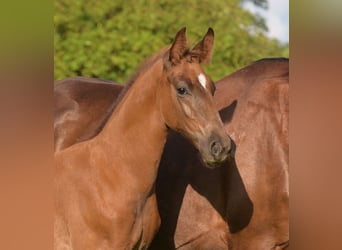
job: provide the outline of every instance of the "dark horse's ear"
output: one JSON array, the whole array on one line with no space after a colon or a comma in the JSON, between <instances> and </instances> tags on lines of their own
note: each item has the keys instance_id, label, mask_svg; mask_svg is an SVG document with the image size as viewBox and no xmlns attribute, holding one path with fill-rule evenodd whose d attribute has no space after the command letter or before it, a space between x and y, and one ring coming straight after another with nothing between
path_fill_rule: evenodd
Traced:
<instances>
[{"instance_id":1,"label":"dark horse's ear","mask_svg":"<svg viewBox=\"0 0 342 250\"><path fill-rule=\"evenodd\" d=\"M169 60L170 60L172 64L177 64L185 54L188 50L186 35L186 29L184 26L176 35L175 39L170 49Z\"/></svg>"},{"instance_id":2,"label":"dark horse's ear","mask_svg":"<svg viewBox=\"0 0 342 250\"><path fill-rule=\"evenodd\" d=\"M200 64L201 63L208 63L211 61L213 45L214 45L214 32L212 28L209 28L206 34L202 40L192 49L190 53L192 57L194 57L198 58Z\"/></svg>"}]
</instances>

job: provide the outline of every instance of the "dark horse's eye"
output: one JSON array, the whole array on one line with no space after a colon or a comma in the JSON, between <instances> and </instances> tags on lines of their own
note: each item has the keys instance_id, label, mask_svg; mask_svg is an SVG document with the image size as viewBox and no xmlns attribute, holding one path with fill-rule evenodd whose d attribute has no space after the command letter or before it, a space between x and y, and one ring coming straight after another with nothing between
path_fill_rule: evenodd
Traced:
<instances>
[{"instance_id":1,"label":"dark horse's eye","mask_svg":"<svg viewBox=\"0 0 342 250\"><path fill-rule=\"evenodd\" d=\"M182 87L178 88L177 89L177 93L182 96L186 95L187 93L188 95L188 92L186 88Z\"/></svg>"}]
</instances>

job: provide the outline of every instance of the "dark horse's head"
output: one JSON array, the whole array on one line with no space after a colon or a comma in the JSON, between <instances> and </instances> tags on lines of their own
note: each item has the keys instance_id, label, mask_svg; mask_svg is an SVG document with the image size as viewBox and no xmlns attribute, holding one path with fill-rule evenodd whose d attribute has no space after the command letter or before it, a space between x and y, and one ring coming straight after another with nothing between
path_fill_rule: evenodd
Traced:
<instances>
[{"instance_id":1,"label":"dark horse's head","mask_svg":"<svg viewBox=\"0 0 342 250\"><path fill-rule=\"evenodd\" d=\"M209 28L207 33L202 40L190 51L187 45L186 30L184 27L177 34L173 43L170 48L164 56L163 61L164 78L162 80L162 93L160 101L163 118L167 126L181 134L191 141L194 146L198 149L206 166L213 168L217 166L226 159L229 154L231 147L231 142L229 137L226 133L214 104L213 97L215 90L215 85L208 75L202 70L201 63L208 63L211 58L214 36L213 30Z\"/></svg>"}]
</instances>

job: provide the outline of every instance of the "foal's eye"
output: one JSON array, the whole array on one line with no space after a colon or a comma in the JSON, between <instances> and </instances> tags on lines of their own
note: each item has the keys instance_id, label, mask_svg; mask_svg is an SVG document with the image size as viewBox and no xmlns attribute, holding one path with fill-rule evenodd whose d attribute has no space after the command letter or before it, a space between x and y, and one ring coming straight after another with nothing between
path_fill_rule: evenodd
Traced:
<instances>
[{"instance_id":1,"label":"foal's eye","mask_svg":"<svg viewBox=\"0 0 342 250\"><path fill-rule=\"evenodd\" d=\"M188 92L186 88L182 87L178 88L177 89L177 93L182 96L186 95L187 93L188 95Z\"/></svg>"}]
</instances>

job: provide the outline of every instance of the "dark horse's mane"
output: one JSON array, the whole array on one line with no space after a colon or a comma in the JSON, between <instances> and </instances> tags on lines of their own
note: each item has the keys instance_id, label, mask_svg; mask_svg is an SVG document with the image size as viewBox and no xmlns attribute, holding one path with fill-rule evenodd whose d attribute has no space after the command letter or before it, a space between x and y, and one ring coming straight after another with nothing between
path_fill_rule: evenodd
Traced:
<instances>
[{"instance_id":1,"label":"dark horse's mane","mask_svg":"<svg viewBox=\"0 0 342 250\"><path fill-rule=\"evenodd\" d=\"M149 68L158 60L162 58L167 54L170 47L168 46L162 49L154 55L148 58L139 65L135 71L130 77L128 81L124 84L125 86L121 91L118 97L113 103L106 113L104 118L101 124L98 129L97 134L101 131L111 115L123 98L139 76Z\"/></svg>"}]
</instances>

